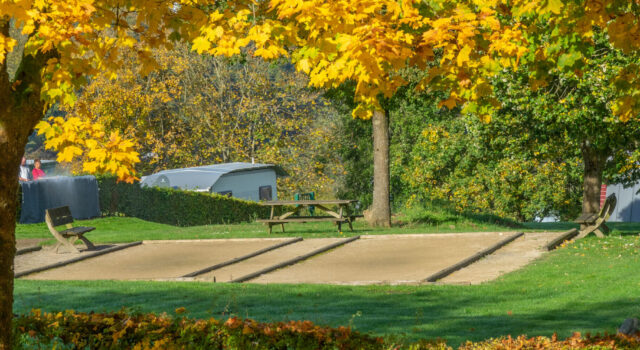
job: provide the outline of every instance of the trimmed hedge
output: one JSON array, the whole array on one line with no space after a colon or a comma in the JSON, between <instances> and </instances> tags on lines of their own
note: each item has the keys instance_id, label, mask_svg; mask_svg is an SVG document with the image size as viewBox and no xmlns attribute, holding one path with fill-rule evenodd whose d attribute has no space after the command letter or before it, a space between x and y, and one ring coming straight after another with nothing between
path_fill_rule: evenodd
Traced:
<instances>
[{"instance_id":1,"label":"trimmed hedge","mask_svg":"<svg viewBox=\"0 0 640 350\"><path fill-rule=\"evenodd\" d=\"M443 340L429 341L423 340L413 343L399 342L391 338L375 337L354 331L347 327L325 327L316 325L309 321L297 321L266 323L233 317L223 322L215 319L201 320L185 318L175 318L165 315L119 312L103 314L93 313L79 313L69 310L57 313L48 313L33 309L31 314L15 317L13 322L15 339L13 346L17 349L222 349L369 349L453 350ZM576 333L572 336L563 340L556 337L528 337L523 335L513 338L509 336L477 342L467 342L458 348L462 350L583 349L639 349L640 345L638 334L630 336L621 335L585 336ZM175 313L185 313L185 308L178 308Z\"/></svg>"},{"instance_id":2,"label":"trimmed hedge","mask_svg":"<svg viewBox=\"0 0 640 350\"><path fill-rule=\"evenodd\" d=\"M149 221L180 226L188 226L245 222L254 220L259 217L267 217L270 209L257 203L215 194L150 187L141 187L138 182L131 184L116 181L115 177L98 177L100 205L103 216L127 216L134 217Z\"/></svg>"},{"instance_id":3,"label":"trimmed hedge","mask_svg":"<svg viewBox=\"0 0 640 350\"><path fill-rule=\"evenodd\" d=\"M383 340L355 332L345 327L333 328L316 326L311 321L297 321L273 323L261 323L251 320L243 320L233 317L224 322L215 319L199 320L184 318L173 318L165 315L145 314L130 314L123 311L105 314L65 312L56 314L33 310L30 315L20 316L14 319L15 349L31 348L33 344L47 344L56 348L95 349L383 349ZM176 312L185 311L182 307Z\"/></svg>"}]
</instances>

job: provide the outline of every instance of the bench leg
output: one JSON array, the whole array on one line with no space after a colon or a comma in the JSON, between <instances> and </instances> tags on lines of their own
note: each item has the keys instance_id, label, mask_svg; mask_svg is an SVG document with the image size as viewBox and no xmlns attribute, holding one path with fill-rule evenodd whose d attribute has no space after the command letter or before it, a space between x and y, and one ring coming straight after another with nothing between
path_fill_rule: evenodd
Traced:
<instances>
[{"instance_id":1,"label":"bench leg","mask_svg":"<svg viewBox=\"0 0 640 350\"><path fill-rule=\"evenodd\" d=\"M282 232L284 233L285 231L284 223L281 223Z\"/></svg>"},{"instance_id":2,"label":"bench leg","mask_svg":"<svg viewBox=\"0 0 640 350\"><path fill-rule=\"evenodd\" d=\"M605 236L603 232L598 228L597 227L594 231L594 233L597 237L602 238L606 237Z\"/></svg>"},{"instance_id":3,"label":"bench leg","mask_svg":"<svg viewBox=\"0 0 640 350\"><path fill-rule=\"evenodd\" d=\"M272 224L270 223L268 223L268 232L270 236L272 233Z\"/></svg>"},{"instance_id":4,"label":"bench leg","mask_svg":"<svg viewBox=\"0 0 640 350\"><path fill-rule=\"evenodd\" d=\"M579 234L576 238L576 240L579 239L581 239L585 237L592 232L598 228L594 226L587 226L586 228L582 229L581 229Z\"/></svg>"},{"instance_id":5,"label":"bench leg","mask_svg":"<svg viewBox=\"0 0 640 350\"><path fill-rule=\"evenodd\" d=\"M88 250L93 250L95 249L95 245L82 235L79 235L78 238L79 239L85 244Z\"/></svg>"},{"instance_id":6,"label":"bench leg","mask_svg":"<svg viewBox=\"0 0 640 350\"><path fill-rule=\"evenodd\" d=\"M61 246L64 246L67 250L68 248L68 252L73 253L80 253L80 251L75 247L73 243L74 243L76 239L75 239L64 242L58 242L58 243L55 248L55 252L58 253Z\"/></svg>"},{"instance_id":7,"label":"bench leg","mask_svg":"<svg viewBox=\"0 0 640 350\"><path fill-rule=\"evenodd\" d=\"M338 228L338 232L340 233L342 232L341 225L342 224L339 220L337 223L336 221Z\"/></svg>"},{"instance_id":8,"label":"bench leg","mask_svg":"<svg viewBox=\"0 0 640 350\"><path fill-rule=\"evenodd\" d=\"M348 222L350 230L353 232L354 231L353 228L352 223L353 219L349 218Z\"/></svg>"}]
</instances>

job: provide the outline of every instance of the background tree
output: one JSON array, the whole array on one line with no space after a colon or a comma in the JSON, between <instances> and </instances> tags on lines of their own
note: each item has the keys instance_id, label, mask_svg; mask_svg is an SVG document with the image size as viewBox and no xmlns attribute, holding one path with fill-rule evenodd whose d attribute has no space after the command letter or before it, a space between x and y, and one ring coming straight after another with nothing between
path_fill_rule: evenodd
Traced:
<instances>
[{"instance_id":1,"label":"background tree","mask_svg":"<svg viewBox=\"0 0 640 350\"><path fill-rule=\"evenodd\" d=\"M291 176L279 179L279 189L283 197L290 196L296 191L319 191L324 197L333 196L333 180L341 171L332 136L336 130L337 113L318 92L306 88L307 80L305 76L295 72L289 63L265 63L262 59L249 57L233 60L203 56L190 52L186 45L179 45L173 50L158 49L152 53L159 67L147 76L139 75L137 57L131 52L126 53L124 63L113 80L110 73L96 76L83 91L73 108L68 108L69 116L90 120L105 126L107 132L118 131L136 141L138 151L144 154L143 161L137 164L138 171L147 174L166 169L236 161L273 163L282 166Z\"/></svg>"},{"instance_id":2,"label":"background tree","mask_svg":"<svg viewBox=\"0 0 640 350\"><path fill-rule=\"evenodd\" d=\"M427 63L436 62L419 86L438 88L448 93L445 106L466 103L467 108L486 119L496 104L487 78L496 74L503 67L515 66L522 60L554 64L579 61L575 55L582 41L592 35L594 26L608 30L610 43L636 56L640 48L640 8L635 1L589 0L566 2L555 0L517 0L421 1L359 0L340 2L275 0L268 4L240 1L225 2L224 10L212 10L216 3L181 1L164 4L139 0L128 1L126 6L110 1L0 1L0 152L5 155L0 161L0 176L3 184L11 184L0 189L0 326L9 329L13 285L11 268L15 250L14 223L17 168L29 134L40 118L47 102L54 100L72 103L75 89L88 76L102 70L115 70L120 63L116 48L120 46L135 47L148 73L155 67L149 47L170 46L171 40L192 40L197 51L220 55L234 55L250 43L255 48L254 55L270 58L290 53L282 47L289 46L297 69L309 73L311 86L332 87L351 80L356 83L356 116L381 120L374 128L385 126L379 97L391 97L404 82L395 73L408 65L426 67ZM640 90L639 67L631 62L614 79L621 90L611 110L625 121L638 114L640 103L634 98ZM373 215L377 224L389 225L388 188L374 191ZM555 26L548 45L538 45L536 27L531 26L531 21ZM388 168L385 164L387 140L382 139L375 159L381 179L388 179ZM28 37L24 51L13 51L17 41L8 33L12 24ZM79 127L83 136L100 138L106 135L70 120L69 131ZM5 57L7 52L16 53L18 67L10 77ZM71 132L62 134L50 133L51 138L66 135L74 156L83 149L70 142ZM0 348L10 347L11 333L7 331L0 336ZM545 83L544 68L532 71L539 85ZM117 158L100 165L119 170ZM107 146L112 138L92 143L96 147ZM383 181L375 186L380 189L389 181ZM564 64L570 70L574 64Z\"/></svg>"},{"instance_id":3,"label":"background tree","mask_svg":"<svg viewBox=\"0 0 640 350\"><path fill-rule=\"evenodd\" d=\"M451 107L464 100L473 100L477 105L489 110L491 105L490 88L486 80L478 77L494 74L499 56L504 64L514 64L527 50L518 45L522 35L519 28L501 24L494 2L451 2L434 2L427 5L421 2L403 1L360 0L347 3L337 2L307 1L302 4L284 1L272 1L265 9L259 4L232 14L227 11L214 13L202 35L194 41L194 48L200 52L208 52L217 55L234 55L250 43L255 46L254 54L268 59L289 54L298 70L309 74L311 87L334 88L350 80L355 85L353 117L372 120L374 181L370 224L390 226L389 187L389 147L388 112L383 107L385 100L393 96L398 88L407 83L398 72L410 65L425 68L427 63L438 62L437 67L432 68L417 87L422 88L431 86L451 92L444 103ZM272 15L256 23L254 18L248 16L255 11Z\"/></svg>"},{"instance_id":4,"label":"background tree","mask_svg":"<svg viewBox=\"0 0 640 350\"><path fill-rule=\"evenodd\" d=\"M637 118L622 120L615 115L621 93L619 87L612 83L631 63L632 58L614 48L607 42L602 33L597 33L594 38L595 42L585 52L579 74L565 71L564 67L552 68L547 71L546 85L533 90L527 88L536 82L518 72L512 72L507 79L496 80L497 90L501 91L500 96L504 108L497 114L497 118L516 119L528 124L529 131L513 135L521 138L522 143L542 156L568 160L569 155L576 155L582 168L582 213L597 213L600 208L600 188L604 177L618 181L628 182L636 180L639 175L630 154L638 149L638 140L640 136L640 124Z\"/></svg>"}]
</instances>

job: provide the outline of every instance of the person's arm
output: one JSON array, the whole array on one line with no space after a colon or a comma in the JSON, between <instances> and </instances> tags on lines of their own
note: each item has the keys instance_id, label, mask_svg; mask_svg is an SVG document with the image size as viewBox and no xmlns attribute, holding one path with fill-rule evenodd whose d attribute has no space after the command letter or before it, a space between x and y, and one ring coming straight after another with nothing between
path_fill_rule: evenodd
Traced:
<instances>
[{"instance_id":1,"label":"person's arm","mask_svg":"<svg viewBox=\"0 0 640 350\"><path fill-rule=\"evenodd\" d=\"M20 181L24 182L29 181L28 176L28 171L23 171L22 167L21 166L19 173L19 181ZM22 175L27 175L27 177L23 177Z\"/></svg>"}]
</instances>

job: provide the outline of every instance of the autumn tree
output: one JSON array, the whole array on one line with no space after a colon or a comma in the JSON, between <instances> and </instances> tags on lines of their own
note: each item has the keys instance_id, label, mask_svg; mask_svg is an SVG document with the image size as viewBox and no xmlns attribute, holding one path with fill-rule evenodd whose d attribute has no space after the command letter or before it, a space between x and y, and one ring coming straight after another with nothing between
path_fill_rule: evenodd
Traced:
<instances>
[{"instance_id":1,"label":"autumn tree","mask_svg":"<svg viewBox=\"0 0 640 350\"><path fill-rule=\"evenodd\" d=\"M0 2L0 151L3 155L0 159L0 257L0 349L10 349L12 342L11 326L13 293L13 261L15 253L15 219L17 188L17 169L29 136L35 126L42 117L47 105L54 101L72 105L76 87L86 82L86 78L100 71L113 70L121 63L116 49L121 46L134 47L149 71L154 67L153 61L148 59L150 47L171 46L170 35L175 39L192 37L193 29L206 20L206 14L189 2L175 2L163 5L145 1L129 1L125 7L110 1L4 1ZM86 139L87 146L96 152L92 170L116 172L124 179L131 178L130 164L135 161L136 155L123 143L121 134L105 134L101 127L85 120L72 119L65 121L54 121L58 128L47 133L51 138L67 135L59 140L62 147L70 137ZM63 157L73 157L83 150L70 146ZM20 36L25 37L24 46L16 45ZM133 17L134 21L124 20ZM115 158L125 156L120 160Z\"/></svg>"},{"instance_id":2,"label":"autumn tree","mask_svg":"<svg viewBox=\"0 0 640 350\"><path fill-rule=\"evenodd\" d=\"M273 163L282 166L291 176L279 179L279 189L284 197L296 191L314 191L332 195L333 179L340 168L332 136L335 130L336 112L319 92L307 88L307 78L286 62L272 63L248 56L230 59L199 55L190 51L187 45L177 45L174 50L157 49L152 52L159 67L144 77L139 72L137 58L131 50L124 53L124 65L114 73L98 74L82 91L75 105L67 110L67 115L93 121L104 126L106 132L118 131L136 141L136 149L143 155L143 161L135 166L139 173L146 174L166 169L233 161Z\"/></svg>"},{"instance_id":3,"label":"autumn tree","mask_svg":"<svg viewBox=\"0 0 640 350\"><path fill-rule=\"evenodd\" d=\"M379 99L391 97L404 82L396 72L409 65L425 68L432 63L419 88L434 88L448 92L444 104L450 108L460 103L486 120L497 104L488 80L504 67L514 67L524 60L542 63L530 74L543 85L545 66L573 58L583 42L592 36L594 26L608 31L612 45L636 56L640 49L640 7L638 1L584 0L565 2L558 0L445 0L425 1L357 0L346 2L312 0L306 1L273 0L268 3L239 0L224 2L218 9L215 2L182 0L166 3L132 0L122 3L112 1L0 0L0 152L5 156L0 161L0 175L3 185L0 192L0 325L7 330L11 319L13 276L11 268L15 250L14 223L17 168L28 136L41 117L45 106L54 99L73 104L75 88L98 71L115 70L121 62L116 49L120 46L134 47L145 67L142 72L151 72L155 66L150 47L171 46L171 40L191 40L197 52L231 56L249 45L253 54L267 59L288 55L299 70L309 74L311 87L333 87L352 80L355 84L356 117L374 119L374 143L380 147L374 156L376 179L373 203L373 223L389 226L388 179L388 140L385 114ZM628 120L638 114L640 103L635 97L640 90L639 66L629 63L614 79L622 89L612 107L614 114ZM78 128L83 136L102 139L90 144L100 151L113 146L118 135L101 134L101 129L70 118L68 130ZM118 170L126 176L126 168L116 159L101 159L102 152L96 151L96 170ZM17 41L9 34L12 26L28 37L24 51L13 51ZM7 51L17 55L18 68L9 76L6 57ZM0 348L8 348L11 341L10 331L0 334ZM549 32L537 31L536 22L555 28ZM76 146L66 155L76 155L83 149ZM538 38L551 33L544 46ZM580 66L566 65L567 69L579 70ZM52 133L51 138L65 135Z\"/></svg>"}]
</instances>

